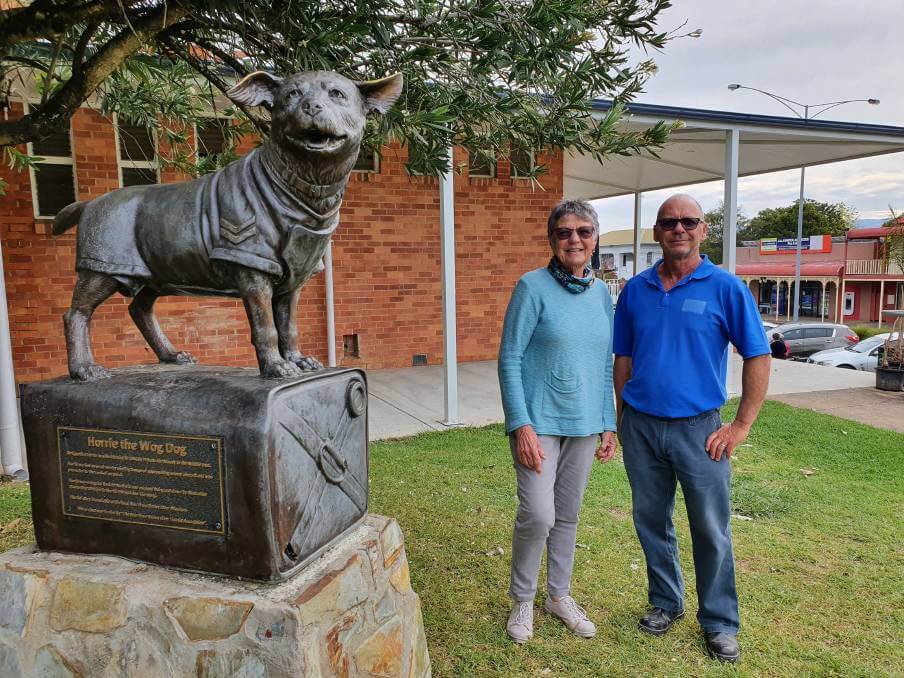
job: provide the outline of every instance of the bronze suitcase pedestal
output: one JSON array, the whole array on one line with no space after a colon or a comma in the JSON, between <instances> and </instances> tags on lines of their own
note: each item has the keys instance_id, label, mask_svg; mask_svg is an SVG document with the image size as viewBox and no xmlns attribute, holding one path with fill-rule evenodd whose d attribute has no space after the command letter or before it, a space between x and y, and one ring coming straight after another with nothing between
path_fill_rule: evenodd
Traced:
<instances>
[{"instance_id":1,"label":"bronze suitcase pedestal","mask_svg":"<svg viewBox=\"0 0 904 678\"><path fill-rule=\"evenodd\" d=\"M155 366L114 370L112 378L89 384L60 379L25 385L22 397L36 539L40 549L123 556L173 567L259 580L280 580L291 576L364 518L368 509L367 394L365 373L356 369L327 369L289 380L265 380L255 370L193 366Z\"/></svg>"}]
</instances>

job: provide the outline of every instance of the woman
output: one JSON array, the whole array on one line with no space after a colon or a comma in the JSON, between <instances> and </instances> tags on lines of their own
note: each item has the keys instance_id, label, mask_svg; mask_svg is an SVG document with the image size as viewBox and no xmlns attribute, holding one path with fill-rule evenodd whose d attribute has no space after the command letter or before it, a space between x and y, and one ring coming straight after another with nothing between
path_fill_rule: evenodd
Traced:
<instances>
[{"instance_id":1,"label":"woman","mask_svg":"<svg viewBox=\"0 0 904 678\"><path fill-rule=\"evenodd\" d=\"M772 340L770 343L770 349L772 357L778 359L787 359L790 353L790 347L780 332L775 332L772 336Z\"/></svg>"},{"instance_id":2,"label":"woman","mask_svg":"<svg viewBox=\"0 0 904 678\"><path fill-rule=\"evenodd\" d=\"M533 605L543 547L547 547L547 598L543 609L561 619L576 636L592 637L597 629L570 595L578 515L594 455L603 463L610 460L615 450L615 417L612 376L612 339L613 303L605 285L595 279L587 265L597 244L599 227L596 212L586 201L565 200L554 206L546 227L552 255L548 265L523 275L515 288L505 316L498 365L504 411L517 478L519 506L514 527L510 590L513 605L506 633L517 643L524 643L533 633Z\"/></svg>"}]
</instances>

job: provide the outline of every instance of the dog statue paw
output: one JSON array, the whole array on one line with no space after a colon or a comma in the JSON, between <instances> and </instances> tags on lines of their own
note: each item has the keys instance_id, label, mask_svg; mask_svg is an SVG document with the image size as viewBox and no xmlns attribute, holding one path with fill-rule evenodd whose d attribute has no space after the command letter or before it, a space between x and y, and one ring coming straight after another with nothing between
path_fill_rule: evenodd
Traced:
<instances>
[{"instance_id":1,"label":"dog statue paw","mask_svg":"<svg viewBox=\"0 0 904 678\"><path fill-rule=\"evenodd\" d=\"M74 369L71 373L72 378L84 382L94 382L110 378L111 374L107 369L100 365L94 364L90 364Z\"/></svg>"},{"instance_id":2,"label":"dog statue paw","mask_svg":"<svg viewBox=\"0 0 904 678\"><path fill-rule=\"evenodd\" d=\"M302 371L313 371L323 369L324 365L320 361L313 357L304 355L299 352L295 352L294 354L287 355L286 359L298 366Z\"/></svg>"},{"instance_id":3,"label":"dog statue paw","mask_svg":"<svg viewBox=\"0 0 904 678\"><path fill-rule=\"evenodd\" d=\"M291 361L281 359L264 365L261 369L261 374L264 378L279 379L302 376L303 370Z\"/></svg>"},{"instance_id":4,"label":"dog statue paw","mask_svg":"<svg viewBox=\"0 0 904 678\"><path fill-rule=\"evenodd\" d=\"M186 351L179 351L166 358L162 358L161 362L176 364L197 364L197 359L192 354Z\"/></svg>"}]
</instances>

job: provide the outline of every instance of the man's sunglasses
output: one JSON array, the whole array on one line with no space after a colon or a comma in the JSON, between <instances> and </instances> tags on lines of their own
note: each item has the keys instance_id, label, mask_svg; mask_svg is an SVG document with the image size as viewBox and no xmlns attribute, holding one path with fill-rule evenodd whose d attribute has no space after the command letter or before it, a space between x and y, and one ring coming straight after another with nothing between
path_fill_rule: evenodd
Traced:
<instances>
[{"instance_id":1,"label":"man's sunglasses","mask_svg":"<svg viewBox=\"0 0 904 678\"><path fill-rule=\"evenodd\" d=\"M566 240L570 239L572 233L575 232L582 239L588 239L596 235L596 229L589 227L580 227L575 229L561 228L557 228L553 230L553 233L558 240Z\"/></svg>"},{"instance_id":2,"label":"man's sunglasses","mask_svg":"<svg viewBox=\"0 0 904 678\"><path fill-rule=\"evenodd\" d=\"M657 225L664 230L673 230L680 223L687 232L696 229L704 220L700 218L690 217L663 219L657 221Z\"/></svg>"}]
</instances>

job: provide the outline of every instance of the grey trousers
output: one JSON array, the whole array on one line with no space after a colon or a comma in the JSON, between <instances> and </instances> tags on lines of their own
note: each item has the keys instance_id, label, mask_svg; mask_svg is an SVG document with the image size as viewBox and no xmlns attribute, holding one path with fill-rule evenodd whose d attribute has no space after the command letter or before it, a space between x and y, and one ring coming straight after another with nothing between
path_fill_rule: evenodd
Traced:
<instances>
[{"instance_id":1,"label":"grey trousers","mask_svg":"<svg viewBox=\"0 0 904 678\"><path fill-rule=\"evenodd\" d=\"M515 601L532 601L536 593L539 570L544 544L547 550L547 591L550 596L560 597L569 595L575 550L577 521L599 436L595 434L587 437L572 437L540 435L539 440L546 457L539 474L521 465L517 459L515 436L509 437L517 478L517 490L519 502L513 533L510 596Z\"/></svg>"}]
</instances>

